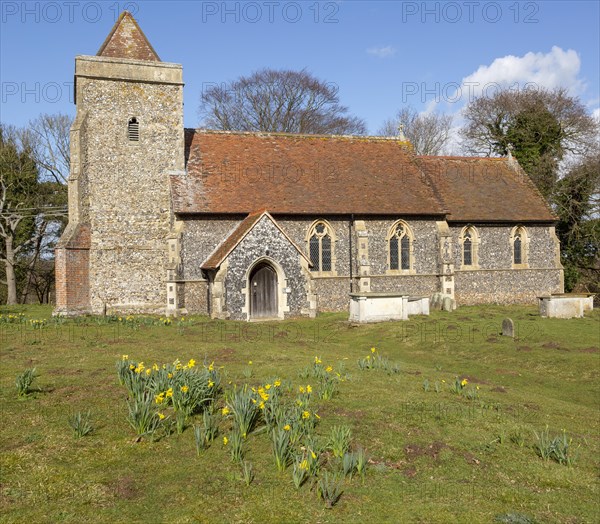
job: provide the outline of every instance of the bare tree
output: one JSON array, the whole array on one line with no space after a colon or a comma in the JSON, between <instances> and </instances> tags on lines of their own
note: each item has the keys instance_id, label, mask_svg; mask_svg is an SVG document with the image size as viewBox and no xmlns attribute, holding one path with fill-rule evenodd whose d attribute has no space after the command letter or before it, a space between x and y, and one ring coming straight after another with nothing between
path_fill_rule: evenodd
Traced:
<instances>
[{"instance_id":1,"label":"bare tree","mask_svg":"<svg viewBox=\"0 0 600 524\"><path fill-rule=\"evenodd\" d=\"M29 286L35 279L34 271L42 255L46 249L46 259L50 258L47 248L53 244L48 232L53 232L54 237L64 221L66 214L66 189L64 185L53 181L40 181L39 172L28 140L22 140L27 136L24 131L12 127L0 125L0 262L4 266L5 280L0 280L7 288L7 304L16 304L18 300L17 285L17 267L26 274L24 287L21 294L22 301L26 297Z\"/></svg>"},{"instance_id":2,"label":"bare tree","mask_svg":"<svg viewBox=\"0 0 600 524\"><path fill-rule=\"evenodd\" d=\"M227 83L211 86L202 93L199 114L205 127L222 130L278 132L314 134L366 134L366 124L362 119L349 115L347 107L340 105L337 86L317 79L305 70L300 71L264 69Z\"/></svg>"},{"instance_id":3,"label":"bare tree","mask_svg":"<svg viewBox=\"0 0 600 524\"><path fill-rule=\"evenodd\" d=\"M450 131L453 119L451 115L447 115L436 113L418 113L413 107L406 107L398 111L394 118L386 120L378 133L383 136L397 136L401 130L405 136L411 143L416 153L420 155L438 155L442 153L450 138Z\"/></svg>"},{"instance_id":4,"label":"bare tree","mask_svg":"<svg viewBox=\"0 0 600 524\"><path fill-rule=\"evenodd\" d=\"M0 129L0 238L3 242L0 246L0 262L4 264L6 280L0 282L7 286L7 304L17 304L16 261L19 252L35 241L34 228L34 220L35 212L32 200L37 182L37 169L29 151L25 150L20 150L15 139L16 129L3 126Z\"/></svg>"},{"instance_id":5,"label":"bare tree","mask_svg":"<svg viewBox=\"0 0 600 524\"><path fill-rule=\"evenodd\" d=\"M54 115L44 114L31 121L27 127L22 130L20 139L24 146L29 149L43 177L48 178L62 184L66 184L69 173L70 159L70 129L73 120L70 116L59 113Z\"/></svg>"}]
</instances>

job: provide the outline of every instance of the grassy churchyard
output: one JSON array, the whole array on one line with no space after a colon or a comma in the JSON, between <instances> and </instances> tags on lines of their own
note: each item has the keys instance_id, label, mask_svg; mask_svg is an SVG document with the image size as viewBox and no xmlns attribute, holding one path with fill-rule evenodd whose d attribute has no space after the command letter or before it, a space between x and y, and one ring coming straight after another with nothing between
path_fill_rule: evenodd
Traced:
<instances>
[{"instance_id":1,"label":"grassy churchyard","mask_svg":"<svg viewBox=\"0 0 600 524\"><path fill-rule=\"evenodd\" d=\"M197 317L171 321L147 317L52 319L46 307L0 308L0 392L2 397L0 522L254 523L337 522L384 523L417 522L594 523L600 521L599 464L600 310L579 320L541 319L534 307L463 307L453 313L435 312L429 317L411 317L411 321L349 326L346 314L322 314L319 318L271 323L220 322ZM512 317L517 335L514 339L499 335L503 318ZM34 379L26 374L35 367Z\"/></svg>"}]
</instances>

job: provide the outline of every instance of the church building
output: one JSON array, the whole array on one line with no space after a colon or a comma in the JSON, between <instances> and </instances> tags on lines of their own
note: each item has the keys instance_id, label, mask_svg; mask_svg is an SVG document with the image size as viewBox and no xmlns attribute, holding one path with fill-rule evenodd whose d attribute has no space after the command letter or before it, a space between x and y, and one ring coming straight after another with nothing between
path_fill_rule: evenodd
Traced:
<instances>
[{"instance_id":1,"label":"church building","mask_svg":"<svg viewBox=\"0 0 600 524\"><path fill-rule=\"evenodd\" d=\"M417 156L403 137L333 136L183 129L183 66L162 61L132 16L124 11L96 55L75 57L75 89L76 117L71 130L71 170L69 178L69 223L56 249L57 314L109 313L207 314L215 318L246 320L313 316L322 311L348 311L350 293L391 292L414 296L448 295L459 305L490 303L534 303L537 296L563 292L563 274L553 212L514 158L433 157Z\"/></svg>"}]
</instances>

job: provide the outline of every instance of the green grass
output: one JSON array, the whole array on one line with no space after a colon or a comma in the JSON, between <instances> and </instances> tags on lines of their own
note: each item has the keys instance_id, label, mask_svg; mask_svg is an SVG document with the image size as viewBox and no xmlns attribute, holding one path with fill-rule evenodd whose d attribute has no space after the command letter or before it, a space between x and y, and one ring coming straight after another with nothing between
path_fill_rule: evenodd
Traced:
<instances>
[{"instance_id":1,"label":"green grass","mask_svg":"<svg viewBox=\"0 0 600 524\"><path fill-rule=\"evenodd\" d=\"M600 453L599 401L600 383L600 311L578 320L541 319L533 307L463 307L452 313L435 312L429 317L414 317L410 321L361 326L348 325L345 314L325 314L316 319L266 323L221 322L199 317L183 326L138 321L103 323L91 318L52 323L49 307L0 308L1 315L24 313L27 319L48 319L40 329L29 323L0 325L0 392L2 405L0 503L0 521L9 522L287 522L491 522L505 514L524 515L536 522L579 523L600 521L598 470ZM327 509L309 480L298 490L293 486L291 465L283 474L276 470L268 433L250 434L243 459L252 465L254 480L247 486L222 441L226 426L211 446L197 457L193 427L154 442L137 438L127 421L126 389L119 385L114 363L124 354L147 365L191 359L221 366L225 388L246 382L255 386L277 377L294 385L316 384L316 379L297 376L319 356L325 366L343 363L350 378L340 384L332 400L314 400L321 419L315 431L325 439L333 426L348 425L352 433L351 449L364 448L371 459L363 482L359 475L343 480L343 494L333 509ZM551 438L566 431L577 454L573 467L541 459L534 449L535 435L548 426ZM371 346L392 364L400 364L400 373L386 373L384 369L360 370L356 361L369 355ZM69 415L90 410L94 431L76 440L69 424ZM14 378L28 368L36 368L36 377L27 396L18 398ZM477 398L470 400L449 390L457 377L467 379ZM515 320L517 339L499 336L503 317ZM252 376L246 380L243 370L251 366ZM435 393L436 380L442 391Z\"/></svg>"}]
</instances>

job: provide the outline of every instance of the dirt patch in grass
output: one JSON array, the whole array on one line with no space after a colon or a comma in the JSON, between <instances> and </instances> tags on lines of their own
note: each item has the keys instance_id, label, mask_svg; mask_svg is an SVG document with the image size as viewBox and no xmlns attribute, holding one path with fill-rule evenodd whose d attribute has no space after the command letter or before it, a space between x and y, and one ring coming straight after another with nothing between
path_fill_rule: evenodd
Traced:
<instances>
[{"instance_id":1,"label":"dirt patch in grass","mask_svg":"<svg viewBox=\"0 0 600 524\"><path fill-rule=\"evenodd\" d=\"M420 457L424 456L437 460L438 457L441 451L449 448L444 442L436 441L426 446L422 446L418 444L408 444L404 449L406 456L408 460L414 460Z\"/></svg>"},{"instance_id":2,"label":"dirt patch in grass","mask_svg":"<svg viewBox=\"0 0 600 524\"><path fill-rule=\"evenodd\" d=\"M532 351L532 348L528 346L518 346L516 349L517 351L528 352Z\"/></svg>"},{"instance_id":3,"label":"dirt patch in grass","mask_svg":"<svg viewBox=\"0 0 600 524\"><path fill-rule=\"evenodd\" d=\"M235 350L232 348L227 347L220 350L216 353L215 358L216 362L218 363L223 362L227 362L235 360Z\"/></svg>"},{"instance_id":4,"label":"dirt patch in grass","mask_svg":"<svg viewBox=\"0 0 600 524\"><path fill-rule=\"evenodd\" d=\"M418 376L422 374L423 373L417 370L415 371L406 371L406 374L416 376Z\"/></svg>"},{"instance_id":5,"label":"dirt patch in grass","mask_svg":"<svg viewBox=\"0 0 600 524\"><path fill-rule=\"evenodd\" d=\"M491 336L486 339L486 342L490 343L494 343L498 342L498 338L494 336Z\"/></svg>"},{"instance_id":6,"label":"dirt patch in grass","mask_svg":"<svg viewBox=\"0 0 600 524\"><path fill-rule=\"evenodd\" d=\"M600 348L596 347L587 347L589 348L584 348L579 350L579 352L586 353L596 353L600 352Z\"/></svg>"},{"instance_id":7,"label":"dirt patch in grass","mask_svg":"<svg viewBox=\"0 0 600 524\"><path fill-rule=\"evenodd\" d=\"M478 459L472 454L468 452L464 452L463 455L467 463L473 465L480 465L481 461Z\"/></svg>"},{"instance_id":8,"label":"dirt patch in grass","mask_svg":"<svg viewBox=\"0 0 600 524\"><path fill-rule=\"evenodd\" d=\"M139 491L136 486L135 481L131 476L127 476L117 479L113 484L112 482L111 488L117 498L121 499L130 500L136 498L138 495Z\"/></svg>"},{"instance_id":9,"label":"dirt patch in grass","mask_svg":"<svg viewBox=\"0 0 600 524\"><path fill-rule=\"evenodd\" d=\"M507 391L505 388L501 386L498 386L493 388L489 391L500 393L507 393Z\"/></svg>"},{"instance_id":10,"label":"dirt patch in grass","mask_svg":"<svg viewBox=\"0 0 600 524\"><path fill-rule=\"evenodd\" d=\"M416 476L417 475L417 471L415 467L414 466L410 466L406 468L401 472L408 478L412 478Z\"/></svg>"},{"instance_id":11,"label":"dirt patch in grass","mask_svg":"<svg viewBox=\"0 0 600 524\"><path fill-rule=\"evenodd\" d=\"M548 342L544 344L543 343L542 347L548 349L557 349L561 346L558 343L554 342Z\"/></svg>"},{"instance_id":12,"label":"dirt patch in grass","mask_svg":"<svg viewBox=\"0 0 600 524\"><path fill-rule=\"evenodd\" d=\"M92 371L90 374L91 377L95 377L101 375L105 375L107 370L106 368L100 368Z\"/></svg>"},{"instance_id":13,"label":"dirt patch in grass","mask_svg":"<svg viewBox=\"0 0 600 524\"><path fill-rule=\"evenodd\" d=\"M87 392L83 391L81 387L70 385L68 386L53 388L50 392L54 395L63 398L71 400L81 400L87 398Z\"/></svg>"},{"instance_id":14,"label":"dirt patch in grass","mask_svg":"<svg viewBox=\"0 0 600 524\"><path fill-rule=\"evenodd\" d=\"M51 375L55 375L74 376L81 375L84 371L81 369L57 368L59 369L54 369L46 371L47 374Z\"/></svg>"}]
</instances>

